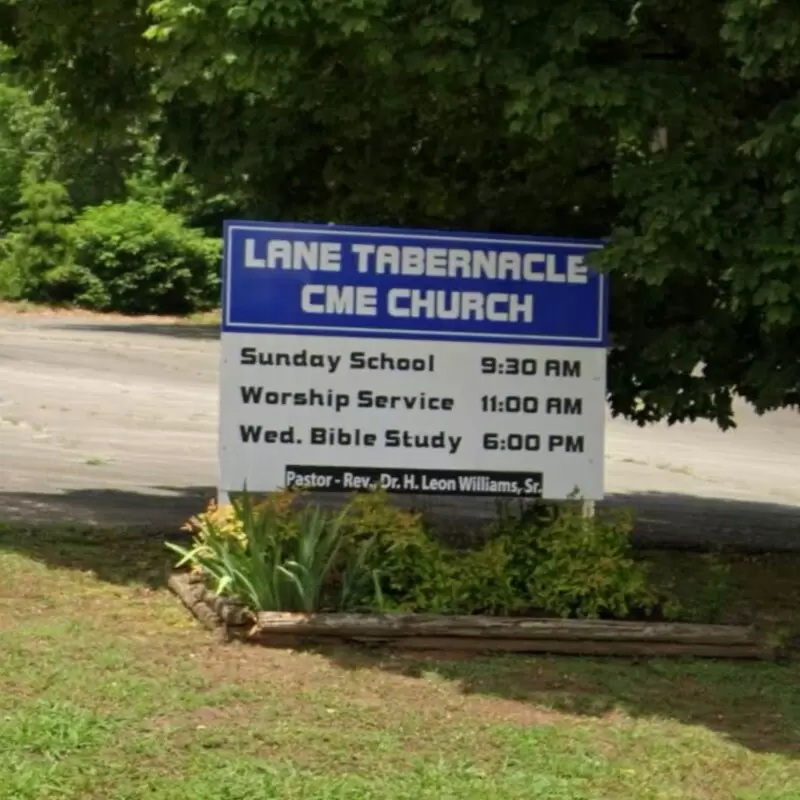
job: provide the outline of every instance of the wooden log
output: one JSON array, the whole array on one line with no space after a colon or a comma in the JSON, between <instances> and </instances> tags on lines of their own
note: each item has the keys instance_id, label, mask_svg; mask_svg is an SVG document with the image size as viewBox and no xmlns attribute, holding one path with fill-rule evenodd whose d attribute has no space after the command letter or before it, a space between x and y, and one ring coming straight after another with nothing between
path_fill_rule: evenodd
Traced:
<instances>
[{"instance_id":1,"label":"wooden log","mask_svg":"<svg viewBox=\"0 0 800 800\"><path fill-rule=\"evenodd\" d=\"M209 605L223 623L230 627L250 627L254 622L254 617L248 609L241 604L236 602L230 598L214 595L212 602Z\"/></svg>"},{"instance_id":2,"label":"wooden log","mask_svg":"<svg viewBox=\"0 0 800 800\"><path fill-rule=\"evenodd\" d=\"M208 630L212 631L221 627L221 621L214 611L204 602L198 602L190 610L198 621Z\"/></svg>"},{"instance_id":3,"label":"wooden log","mask_svg":"<svg viewBox=\"0 0 800 800\"><path fill-rule=\"evenodd\" d=\"M256 623L251 633L277 633L303 636L351 638L371 637L395 640L416 637L542 640L549 641L621 641L677 643L681 642L725 646L751 646L759 644L757 634L753 628L740 626L594 620L516 618L480 616L457 616L397 613L389 614L310 614L263 612L256 615Z\"/></svg>"},{"instance_id":4,"label":"wooden log","mask_svg":"<svg viewBox=\"0 0 800 800\"><path fill-rule=\"evenodd\" d=\"M205 588L203 584L191 581L185 576L174 574L169 577L167 584L170 590L174 592L196 619L206 628L210 630L215 630L220 627L221 621L215 612L209 607L204 598Z\"/></svg>"},{"instance_id":5,"label":"wooden log","mask_svg":"<svg viewBox=\"0 0 800 800\"><path fill-rule=\"evenodd\" d=\"M388 614L313 614L266 612L253 615L234 601L216 595L190 576L175 574L168 578L168 586L205 628L217 630L224 626L235 637L266 646L283 648L352 643L401 649L439 651L570 654L590 656L657 657L685 656L746 659L774 659L779 651L763 642L754 628L738 626L591 620L546 619L394 613Z\"/></svg>"},{"instance_id":6,"label":"wooden log","mask_svg":"<svg viewBox=\"0 0 800 800\"><path fill-rule=\"evenodd\" d=\"M221 599L217 594L210 589L204 584L202 584L202 590L200 593L200 597L205 603L212 608L217 600Z\"/></svg>"},{"instance_id":7,"label":"wooden log","mask_svg":"<svg viewBox=\"0 0 800 800\"><path fill-rule=\"evenodd\" d=\"M190 581L188 577L180 574L173 574L168 577L167 585L170 590L189 608L203 599L204 586L193 581Z\"/></svg>"}]
</instances>

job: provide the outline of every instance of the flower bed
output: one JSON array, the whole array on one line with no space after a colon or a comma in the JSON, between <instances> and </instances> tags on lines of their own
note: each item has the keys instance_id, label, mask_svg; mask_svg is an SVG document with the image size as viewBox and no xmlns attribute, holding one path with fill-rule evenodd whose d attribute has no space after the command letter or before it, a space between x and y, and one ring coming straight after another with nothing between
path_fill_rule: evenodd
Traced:
<instances>
[{"instance_id":1,"label":"flower bed","mask_svg":"<svg viewBox=\"0 0 800 800\"><path fill-rule=\"evenodd\" d=\"M279 491L256 505L247 494L225 509L214 506L188 523L193 536L190 547L169 546L181 556L179 563L204 576L209 587L221 595L235 597L254 611L403 611L464 614L541 615L619 618L673 613L670 599L657 596L648 582L648 566L634 558L628 545L632 522L626 514L584 518L579 504L566 505L527 504L515 509L503 508L486 531L482 547L465 551L447 547L429 533L420 514L396 508L381 492L354 495L337 513L300 502L298 493Z\"/></svg>"},{"instance_id":2,"label":"flower bed","mask_svg":"<svg viewBox=\"0 0 800 800\"><path fill-rule=\"evenodd\" d=\"M169 545L180 557L178 566L191 568L188 576L173 575L171 586L200 621L253 641L281 644L351 641L416 648L639 655L693 655L764 657L776 652L762 643L753 629L740 627L680 623L683 610L674 599L656 591L650 583L648 565L634 558L630 546L631 519L624 515L584 517L578 504L547 505L540 503L501 508L479 549L464 551L446 547L429 533L420 514L396 508L380 491L355 495L337 512L301 502L297 492L277 492L257 504L246 494L226 508L211 507L188 524L193 539L188 547Z\"/></svg>"}]
</instances>

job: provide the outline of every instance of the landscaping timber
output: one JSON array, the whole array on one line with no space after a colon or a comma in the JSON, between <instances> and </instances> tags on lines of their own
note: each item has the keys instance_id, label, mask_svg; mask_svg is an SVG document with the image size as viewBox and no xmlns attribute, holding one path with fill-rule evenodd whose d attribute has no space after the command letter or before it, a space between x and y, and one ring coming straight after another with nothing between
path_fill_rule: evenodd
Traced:
<instances>
[{"instance_id":1,"label":"landscaping timber","mask_svg":"<svg viewBox=\"0 0 800 800\"><path fill-rule=\"evenodd\" d=\"M228 599L217 597L202 584L180 575L173 575L168 584L194 615L207 627L223 627L242 640L273 647L295 648L304 646L351 643L416 650L569 654L599 656L656 657L686 656L741 659L774 659L780 655L779 648L765 642L755 628L747 626L548 618L523 618L492 616L466 616L406 613L315 613L263 612L252 614Z\"/></svg>"},{"instance_id":2,"label":"landscaping timber","mask_svg":"<svg viewBox=\"0 0 800 800\"><path fill-rule=\"evenodd\" d=\"M675 623L615 621L590 619L528 618L471 615L466 616L412 613L357 614L351 613L310 614L277 612L261 612L256 615L256 629L285 634L390 637L446 637L541 640L553 639L614 641L623 640L651 642L702 642L727 645L749 645L753 643L753 631L748 627Z\"/></svg>"},{"instance_id":3,"label":"landscaping timber","mask_svg":"<svg viewBox=\"0 0 800 800\"><path fill-rule=\"evenodd\" d=\"M168 586L203 626L210 630L221 628L248 628L252 625L254 618L242 605L228 598L222 597L209 590L198 575L172 574L168 580Z\"/></svg>"}]
</instances>

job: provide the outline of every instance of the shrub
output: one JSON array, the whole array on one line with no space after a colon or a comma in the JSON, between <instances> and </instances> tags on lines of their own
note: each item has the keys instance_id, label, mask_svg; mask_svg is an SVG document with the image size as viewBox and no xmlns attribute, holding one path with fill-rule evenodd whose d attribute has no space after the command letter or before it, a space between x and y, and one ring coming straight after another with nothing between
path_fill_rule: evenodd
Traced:
<instances>
[{"instance_id":1,"label":"shrub","mask_svg":"<svg viewBox=\"0 0 800 800\"><path fill-rule=\"evenodd\" d=\"M184 225L181 217L155 205L134 201L86 208L73 222L66 189L53 181L37 182L32 180L22 185L21 209L15 216L15 230L0 243L0 296L37 302L76 305L94 310L128 313L181 314L212 308L218 303L220 251L220 242Z\"/></svg>"},{"instance_id":2,"label":"shrub","mask_svg":"<svg viewBox=\"0 0 800 800\"><path fill-rule=\"evenodd\" d=\"M247 497L224 510L213 506L190 522L194 537L191 548L169 546L181 555L181 563L202 571L218 591L236 596L256 610L385 609L447 613L494 613L547 612L564 616L596 617L605 616L625 617L633 611L650 610L656 604L645 566L632 558L629 543L631 519L623 514L585 518L576 505L524 505L514 514L504 506L482 549L461 552L444 546L427 533L419 514L394 507L383 492L354 495L338 514L295 502L297 494L285 492L271 495L257 506Z\"/></svg>"},{"instance_id":3,"label":"shrub","mask_svg":"<svg viewBox=\"0 0 800 800\"><path fill-rule=\"evenodd\" d=\"M481 549L462 553L448 562L452 564L452 600L449 609L454 613L466 613L509 614L531 609L528 596L518 590L518 579L519 568L514 562L514 553L506 541L498 538L489 540Z\"/></svg>"},{"instance_id":4,"label":"shrub","mask_svg":"<svg viewBox=\"0 0 800 800\"><path fill-rule=\"evenodd\" d=\"M69 300L73 291L65 271L72 259L67 224L72 214L66 188L54 181L37 182L31 178L23 180L21 188L21 208L14 216L15 230L2 240L0 252L0 296L12 299L57 303Z\"/></svg>"},{"instance_id":5,"label":"shrub","mask_svg":"<svg viewBox=\"0 0 800 800\"><path fill-rule=\"evenodd\" d=\"M69 234L73 259L70 276L75 288L74 301L81 306L102 311L116 311L125 313L182 314L214 307L218 302L220 242L184 225L181 217L158 206L134 200L87 208L70 227Z\"/></svg>"},{"instance_id":6,"label":"shrub","mask_svg":"<svg viewBox=\"0 0 800 800\"><path fill-rule=\"evenodd\" d=\"M518 564L526 562L525 571L520 573L521 581L533 604L561 616L599 617L604 616L625 617L633 611L652 611L657 599L650 586L646 565L633 559L630 544L633 518L623 513L585 517L577 504L549 506L528 528L526 540L509 543L513 549L526 551L517 556Z\"/></svg>"},{"instance_id":7,"label":"shrub","mask_svg":"<svg viewBox=\"0 0 800 800\"><path fill-rule=\"evenodd\" d=\"M368 544L367 570L377 579L382 608L437 613L472 613L476 611L501 612L513 607L507 569L509 564L502 544L489 542L482 550L462 554L444 546L429 534L419 512L402 509L391 503L385 492L379 490L351 496L344 509L343 526L349 547ZM359 605L369 605L375 595L375 587L369 583Z\"/></svg>"},{"instance_id":8,"label":"shrub","mask_svg":"<svg viewBox=\"0 0 800 800\"><path fill-rule=\"evenodd\" d=\"M430 609L431 604L438 606L436 599L442 595L441 587L447 567L445 550L428 535L419 513L402 509L390 503L384 491L351 495L344 509L343 530L351 550L369 543L370 568L378 571L383 602L397 609Z\"/></svg>"}]
</instances>

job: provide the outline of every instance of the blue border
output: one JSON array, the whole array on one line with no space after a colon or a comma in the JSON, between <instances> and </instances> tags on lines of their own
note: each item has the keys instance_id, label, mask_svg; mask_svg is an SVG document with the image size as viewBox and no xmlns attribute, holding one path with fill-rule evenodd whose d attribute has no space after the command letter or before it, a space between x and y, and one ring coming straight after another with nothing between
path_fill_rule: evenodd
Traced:
<instances>
[{"instance_id":1,"label":"blue border","mask_svg":"<svg viewBox=\"0 0 800 800\"><path fill-rule=\"evenodd\" d=\"M241 220L225 220L224 225L224 243L221 270L222 276L221 299L222 310L221 331L232 333L246 333L377 339L476 342L507 344L592 347L607 348L609 284L606 274L596 273L599 285L598 335L594 337L556 337L526 336L518 334L462 333L425 330L414 331L379 328L348 328L337 326L239 323L231 319L232 278L230 236L236 230L250 230L262 232L277 231L285 233L323 231L369 237L419 238L482 242L489 244L536 245L594 250L603 248L603 241L578 238L504 235L437 229L396 228L310 223L260 222Z\"/></svg>"}]
</instances>

